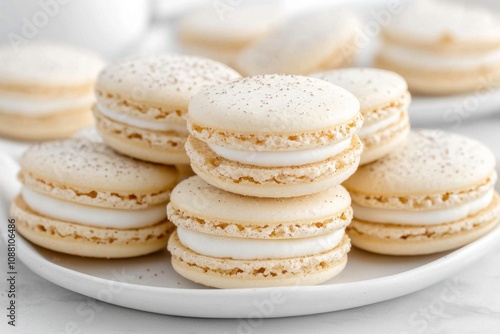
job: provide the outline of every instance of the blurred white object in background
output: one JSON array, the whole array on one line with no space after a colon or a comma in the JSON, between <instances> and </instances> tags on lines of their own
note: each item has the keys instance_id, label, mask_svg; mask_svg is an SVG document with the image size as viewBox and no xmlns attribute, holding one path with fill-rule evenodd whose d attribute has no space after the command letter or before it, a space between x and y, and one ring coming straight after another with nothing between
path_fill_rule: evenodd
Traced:
<instances>
[{"instance_id":1,"label":"blurred white object in background","mask_svg":"<svg viewBox=\"0 0 500 334\"><path fill-rule=\"evenodd\" d=\"M108 59L120 56L124 50L139 42L141 37L148 29L150 18L150 0L41 0L35 1L1 0L0 5L0 44L8 43L14 45L35 40L55 40L96 51Z\"/></svg>"}]
</instances>

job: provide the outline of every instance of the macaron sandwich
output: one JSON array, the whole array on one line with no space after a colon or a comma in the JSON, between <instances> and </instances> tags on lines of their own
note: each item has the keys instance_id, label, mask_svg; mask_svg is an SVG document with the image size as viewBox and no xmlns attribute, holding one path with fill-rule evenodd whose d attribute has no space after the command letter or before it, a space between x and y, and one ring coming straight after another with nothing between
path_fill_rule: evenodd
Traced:
<instances>
[{"instance_id":1,"label":"macaron sandwich","mask_svg":"<svg viewBox=\"0 0 500 334\"><path fill-rule=\"evenodd\" d=\"M103 258L120 258L144 255L164 248L174 227L166 218L165 206L169 199L171 190L177 182L177 171L173 167L157 165L128 158L115 152L101 142L94 142L84 139L69 139L65 141L57 141L38 144L31 146L22 157L19 178L22 183L22 192L11 205L11 216L16 219L16 228L21 235L35 244L51 250L74 255Z\"/></svg>"}]
</instances>

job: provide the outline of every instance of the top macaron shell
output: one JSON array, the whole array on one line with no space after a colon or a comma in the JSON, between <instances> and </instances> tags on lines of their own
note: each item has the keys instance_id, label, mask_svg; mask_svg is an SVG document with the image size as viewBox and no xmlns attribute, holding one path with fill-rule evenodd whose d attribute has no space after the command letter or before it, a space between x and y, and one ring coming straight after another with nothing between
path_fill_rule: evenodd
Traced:
<instances>
[{"instance_id":1,"label":"top macaron shell","mask_svg":"<svg viewBox=\"0 0 500 334\"><path fill-rule=\"evenodd\" d=\"M42 143L31 146L25 153L20 162L22 170L20 176L27 183L38 191L64 199L69 196L75 201L100 206L101 193L105 193L106 201L105 206L109 206L113 196L117 197L116 205L130 205L137 208L150 203L141 203L142 195L156 194L159 200L163 201L168 200L168 196L158 196L164 193L169 193L177 181L178 175L176 170L172 167L152 164L129 158L117 153L101 142L93 142L86 139L69 139L71 140Z\"/></svg>"},{"instance_id":2,"label":"top macaron shell","mask_svg":"<svg viewBox=\"0 0 500 334\"><path fill-rule=\"evenodd\" d=\"M283 142L277 141L263 145L251 146L255 150L294 150L298 147L305 148L314 147L318 143L307 143L292 136L319 132L336 127L353 120L359 113L359 103L353 95L344 89L318 79L289 75L265 75L245 78L234 82L211 87L202 91L193 98L189 107L188 118L188 126L192 135L196 137L200 135L200 131L193 131L194 128L201 128L219 132L280 136L288 137ZM240 149L248 148L249 143L219 143L215 137L199 138L221 145L225 145ZM329 144L340 140L342 138L329 138Z\"/></svg>"},{"instance_id":3,"label":"top macaron shell","mask_svg":"<svg viewBox=\"0 0 500 334\"><path fill-rule=\"evenodd\" d=\"M4 46L0 47L0 85L29 86L54 87L65 86L80 86L90 84L94 82L98 73L104 65L102 58L93 52L76 48L69 46L46 42L32 42L26 45L16 47L10 46Z\"/></svg>"},{"instance_id":4,"label":"top macaron shell","mask_svg":"<svg viewBox=\"0 0 500 334\"><path fill-rule=\"evenodd\" d=\"M143 103L149 106L186 110L190 100L200 89L208 85L213 85L233 80L241 77L238 73L225 65L209 59L199 57L171 54L167 55L133 58L118 62L107 67L100 73L96 87L98 102L104 103L108 93L116 98L137 103Z\"/></svg>"},{"instance_id":5,"label":"top macaron shell","mask_svg":"<svg viewBox=\"0 0 500 334\"><path fill-rule=\"evenodd\" d=\"M383 196L443 194L452 191L472 187L476 187L493 174L495 170L495 157L487 147L475 140L458 135L435 130L420 130L411 132L404 146L384 158L373 163L359 168L356 173L344 183L346 188L357 193Z\"/></svg>"},{"instance_id":6,"label":"top macaron shell","mask_svg":"<svg viewBox=\"0 0 500 334\"><path fill-rule=\"evenodd\" d=\"M360 108L362 113L386 106L392 102L407 94L408 88L405 80L397 73L385 70L372 68L346 68L312 74L311 77L318 78L337 85L349 91L357 98L360 103Z\"/></svg>"}]
</instances>

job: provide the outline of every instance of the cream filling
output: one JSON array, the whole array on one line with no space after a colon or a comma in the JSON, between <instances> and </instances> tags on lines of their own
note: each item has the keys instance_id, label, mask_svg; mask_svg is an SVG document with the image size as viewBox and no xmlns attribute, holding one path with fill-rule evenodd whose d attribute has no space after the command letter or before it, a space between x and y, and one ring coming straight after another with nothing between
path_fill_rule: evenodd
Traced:
<instances>
[{"instance_id":1,"label":"cream filling","mask_svg":"<svg viewBox=\"0 0 500 334\"><path fill-rule=\"evenodd\" d=\"M382 129L383 129L396 122L397 122L400 116L400 112L398 112L380 121L367 126L363 125L363 126L358 133L359 137L362 139L377 132Z\"/></svg>"},{"instance_id":2,"label":"cream filling","mask_svg":"<svg viewBox=\"0 0 500 334\"><path fill-rule=\"evenodd\" d=\"M224 147L212 144L208 144L211 149L217 154L229 160L262 167L274 167L295 166L318 162L325 160L342 152L350 147L351 141L351 137L341 142L328 146L304 150L292 151L266 151L262 152L256 151L242 150Z\"/></svg>"},{"instance_id":3,"label":"cream filling","mask_svg":"<svg viewBox=\"0 0 500 334\"><path fill-rule=\"evenodd\" d=\"M345 233L344 229L339 230L326 234L313 237L303 238L271 240L267 239L241 238L225 237L198 232L178 227L177 232L180 240L183 245L196 252L203 255L220 258L228 258L246 260L269 259L279 259L297 257L318 254L335 248L341 241Z\"/></svg>"},{"instance_id":4,"label":"cream filling","mask_svg":"<svg viewBox=\"0 0 500 334\"><path fill-rule=\"evenodd\" d=\"M462 219L487 207L493 199L494 193L493 189L478 198L462 205L444 209L440 209L421 211L389 210L378 208L369 208L352 203L352 207L354 211L354 218L368 222L404 225L434 225L453 222Z\"/></svg>"},{"instance_id":5,"label":"cream filling","mask_svg":"<svg viewBox=\"0 0 500 334\"><path fill-rule=\"evenodd\" d=\"M107 117L115 121L119 122L139 128L150 130L159 131L172 131L183 134L188 134L187 126L183 123L171 123L156 121L147 120L116 112L109 109L98 103L98 108L101 113Z\"/></svg>"},{"instance_id":6,"label":"cream filling","mask_svg":"<svg viewBox=\"0 0 500 334\"><path fill-rule=\"evenodd\" d=\"M383 57L399 64L405 64L405 66L410 66L418 68L441 70L452 70L475 69L484 66L498 66L500 63L500 49L480 54L475 54L471 56L453 56L441 55L437 53L429 52L407 48L391 44L386 44L381 48L380 52Z\"/></svg>"},{"instance_id":7,"label":"cream filling","mask_svg":"<svg viewBox=\"0 0 500 334\"><path fill-rule=\"evenodd\" d=\"M91 226L106 228L115 228L122 229L139 228L152 225L164 220L166 218L165 205L163 204L144 209L134 210L113 209L96 207L74 203L50 197L23 187L21 192L24 200L30 208L50 218Z\"/></svg>"},{"instance_id":8,"label":"cream filling","mask_svg":"<svg viewBox=\"0 0 500 334\"><path fill-rule=\"evenodd\" d=\"M26 115L29 116L35 115L34 116L51 114L63 111L87 107L90 109L95 100L93 93L75 97L62 97L47 99L37 99L30 95L24 94L10 94L0 93L0 109L2 113Z\"/></svg>"}]
</instances>

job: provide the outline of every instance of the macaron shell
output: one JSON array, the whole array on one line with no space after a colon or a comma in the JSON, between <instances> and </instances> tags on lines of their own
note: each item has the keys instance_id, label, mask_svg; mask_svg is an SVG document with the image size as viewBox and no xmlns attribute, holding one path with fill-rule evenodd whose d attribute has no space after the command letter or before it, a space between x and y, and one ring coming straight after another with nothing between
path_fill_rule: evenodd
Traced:
<instances>
[{"instance_id":1,"label":"macaron shell","mask_svg":"<svg viewBox=\"0 0 500 334\"><path fill-rule=\"evenodd\" d=\"M338 69L325 72L314 73L309 76L324 80L339 86L347 90L355 96L360 101L360 109L362 113L381 107L383 107L398 99L402 96L407 93L408 88L405 79L396 73L380 69L370 68L347 68L343 69Z\"/></svg>"},{"instance_id":2,"label":"macaron shell","mask_svg":"<svg viewBox=\"0 0 500 334\"><path fill-rule=\"evenodd\" d=\"M180 242L175 231L170 238L168 248L172 255L172 266L179 274L195 282L209 286L220 288L247 288L308 285L319 284L328 280L342 271L347 263L347 253L350 248L349 238L345 236L340 245L329 251L320 254L295 258L276 260L244 260L222 259L205 256L194 252L183 246Z\"/></svg>"},{"instance_id":3,"label":"macaron shell","mask_svg":"<svg viewBox=\"0 0 500 334\"><path fill-rule=\"evenodd\" d=\"M334 127L353 120L359 112L359 103L353 95L344 89L318 79L288 75L265 75L244 78L236 81L207 88L199 92L191 101L189 109L188 121L200 127L233 132L264 134L268 133L293 135L298 133L320 131Z\"/></svg>"},{"instance_id":4,"label":"macaron shell","mask_svg":"<svg viewBox=\"0 0 500 334\"><path fill-rule=\"evenodd\" d=\"M82 109L74 110L36 117L32 117L15 114L0 113L0 136L21 140L35 140L40 141L61 139L66 138L78 131L94 123L90 108L84 108Z\"/></svg>"},{"instance_id":5,"label":"macaron shell","mask_svg":"<svg viewBox=\"0 0 500 334\"><path fill-rule=\"evenodd\" d=\"M444 194L480 184L491 175L495 167L495 157L489 149L477 141L466 137L437 130L418 130L410 133L405 143L401 148L382 159L368 165L361 166L354 175L345 182L344 186L351 192L373 196L402 196Z\"/></svg>"},{"instance_id":6,"label":"macaron shell","mask_svg":"<svg viewBox=\"0 0 500 334\"><path fill-rule=\"evenodd\" d=\"M125 230L93 227L64 222L39 215L27 206L22 197L18 196L11 205L11 215L16 221L16 230L24 237L35 244L48 249L68 254L88 257L105 258L124 258L145 255L163 249L167 245L168 239L175 227L168 219L155 225L137 229L129 229Z\"/></svg>"},{"instance_id":7,"label":"macaron shell","mask_svg":"<svg viewBox=\"0 0 500 334\"><path fill-rule=\"evenodd\" d=\"M192 137L187 138L186 149L191 161L191 166L194 172L208 183L227 191L243 195L261 197L292 197L306 195L326 190L341 183L351 176L357 170L362 149L362 144L358 137L354 136L350 148L331 158L320 162L299 166L270 168L247 165L225 159L217 155L203 142Z\"/></svg>"},{"instance_id":8,"label":"macaron shell","mask_svg":"<svg viewBox=\"0 0 500 334\"><path fill-rule=\"evenodd\" d=\"M132 101L138 103L165 108L178 108L186 110L190 100L202 87L230 81L241 77L238 73L225 65L209 59L191 56L171 54L137 58L120 61L105 68L100 74L96 86L97 97L99 103L99 95L111 94L120 99Z\"/></svg>"}]
</instances>

